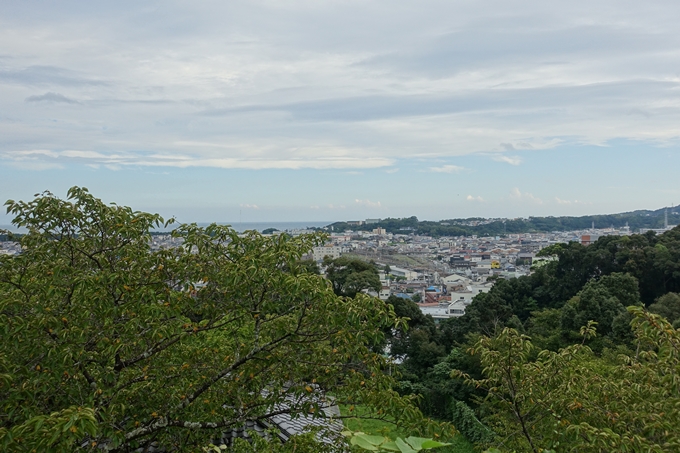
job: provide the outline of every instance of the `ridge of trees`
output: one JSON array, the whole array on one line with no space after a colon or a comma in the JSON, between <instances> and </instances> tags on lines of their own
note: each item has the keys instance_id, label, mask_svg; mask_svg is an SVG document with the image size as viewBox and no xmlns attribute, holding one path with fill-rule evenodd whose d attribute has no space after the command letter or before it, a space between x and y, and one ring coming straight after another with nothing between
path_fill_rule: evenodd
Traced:
<instances>
[{"instance_id":1,"label":"ridge of trees","mask_svg":"<svg viewBox=\"0 0 680 453\"><path fill-rule=\"evenodd\" d=\"M492 236L508 234L580 230L591 228L593 222L597 228L606 228L611 227L620 228L627 225L634 231L644 228L662 228L664 224L665 208L653 211L637 211L604 215L593 215L576 217L566 216L552 217L554 216L511 219L500 219L480 225L465 225L460 223L475 221L487 221L483 218L453 219L437 221L419 221L417 217L381 219L378 223L358 225L350 225L345 222L336 222L328 226L335 232L340 232L349 230L360 231L370 231L378 227L384 228L388 233L399 234L407 234L412 233L436 237L445 236L467 236L471 235ZM669 219L671 223L679 218L676 214L680 214L680 206L668 209Z\"/></svg>"}]
</instances>

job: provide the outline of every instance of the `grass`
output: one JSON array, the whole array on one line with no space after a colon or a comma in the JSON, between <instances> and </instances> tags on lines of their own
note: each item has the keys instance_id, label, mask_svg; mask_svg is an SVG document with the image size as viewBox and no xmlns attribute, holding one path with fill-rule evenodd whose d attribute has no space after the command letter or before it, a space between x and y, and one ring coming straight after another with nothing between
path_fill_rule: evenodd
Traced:
<instances>
[{"instance_id":1,"label":"grass","mask_svg":"<svg viewBox=\"0 0 680 453\"><path fill-rule=\"evenodd\" d=\"M345 427L352 431L358 431L373 435L380 435L388 437L393 440L397 437L407 438L410 434L400 430L393 424L379 420L363 419L357 418L343 419ZM473 444L463 437L462 435L458 434L453 439L441 440L445 442L451 443L452 445L433 450L432 451L438 453L475 453ZM350 413L346 406L339 406L343 416L354 414L361 416L363 411L360 406L356 407L354 412Z\"/></svg>"}]
</instances>

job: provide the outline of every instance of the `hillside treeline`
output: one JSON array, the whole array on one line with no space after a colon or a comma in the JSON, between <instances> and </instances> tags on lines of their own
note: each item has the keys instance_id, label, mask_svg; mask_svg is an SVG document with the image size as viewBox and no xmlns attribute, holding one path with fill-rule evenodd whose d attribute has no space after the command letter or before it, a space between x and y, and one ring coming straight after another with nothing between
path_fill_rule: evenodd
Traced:
<instances>
[{"instance_id":1,"label":"hillside treeline","mask_svg":"<svg viewBox=\"0 0 680 453\"><path fill-rule=\"evenodd\" d=\"M591 228L593 224L598 228L606 228L611 227L620 228L627 225L634 231L644 228L663 228L665 220L665 208L654 211L638 211L607 215L596 215L576 217L563 216L557 217L535 217L512 219L500 219L491 221L481 218L453 219L438 221L419 221L417 217L382 219L377 223L358 225L351 225L345 222L337 222L329 225L335 233L351 230L358 231L369 231L378 227L384 228L388 233L399 234L407 234L412 233L436 237L447 236L453 237L474 235L485 236L494 236L506 234L581 230ZM680 207L668 208L669 223L677 225L680 213ZM471 223L484 223L475 225Z\"/></svg>"}]
</instances>

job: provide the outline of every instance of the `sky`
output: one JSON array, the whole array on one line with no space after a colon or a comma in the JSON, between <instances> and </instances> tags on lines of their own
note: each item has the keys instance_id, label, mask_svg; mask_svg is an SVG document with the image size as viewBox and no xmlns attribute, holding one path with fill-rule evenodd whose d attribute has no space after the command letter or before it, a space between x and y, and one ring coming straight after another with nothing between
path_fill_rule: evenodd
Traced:
<instances>
[{"instance_id":1,"label":"sky","mask_svg":"<svg viewBox=\"0 0 680 453\"><path fill-rule=\"evenodd\" d=\"M0 1L0 202L10 199L28 200L46 190L64 198L69 187L85 186L98 198L187 222L272 221L325 221L414 216L429 220L469 217L514 217L610 213L680 204L680 1L656 1L394 0L102 1ZM0 224L11 222L2 210Z\"/></svg>"}]
</instances>

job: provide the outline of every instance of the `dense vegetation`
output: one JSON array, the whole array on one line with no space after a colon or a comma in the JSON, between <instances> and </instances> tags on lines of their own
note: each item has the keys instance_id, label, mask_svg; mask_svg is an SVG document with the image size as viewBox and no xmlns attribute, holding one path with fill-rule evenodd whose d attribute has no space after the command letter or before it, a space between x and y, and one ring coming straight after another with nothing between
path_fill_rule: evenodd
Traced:
<instances>
[{"instance_id":1,"label":"dense vegetation","mask_svg":"<svg viewBox=\"0 0 680 453\"><path fill-rule=\"evenodd\" d=\"M305 236L238 234L226 227L182 225L172 233L184 241L181 248L154 251L149 248L150 230L164 223L160 217L101 202L83 189L73 188L65 201L46 192L29 202L7 202L16 224L29 232L21 237L22 254L0 257L0 448L4 451L145 451L156 445L171 451L200 451L223 432L283 411L296 415L317 413L329 394L343 407L344 416L396 422L405 439L415 433L453 440L449 422L480 449L498 447L505 451L680 451L680 286L680 227L666 233L602 238L588 248L576 243L554 245L541 252L556 258L526 277L498 281L489 293L477 295L463 316L437 324L410 300L392 297L385 303L361 292L376 287L377 270L372 265L345 258L326 261L330 279L319 277L317 266L300 258L326 237L321 234ZM343 450L345 443L321 444L312 436L303 436L283 445L262 438L229 447L235 452L271 451L296 453ZM387 440L379 448L393 447Z\"/></svg>"},{"instance_id":2,"label":"dense vegetation","mask_svg":"<svg viewBox=\"0 0 680 453\"><path fill-rule=\"evenodd\" d=\"M266 237L251 231L242 236L227 227L182 225L172 233L185 241L181 248L152 251L149 246L149 230L164 223L160 217L101 202L84 189L73 188L66 201L46 193L29 202L7 202L8 210L15 215L14 224L29 231L21 237L22 254L0 257L0 451L53 451L147 451L153 445L172 451L199 451L223 432L278 413L317 414L331 392L338 404L363 405L369 412L361 415L396 422L410 432L430 429L444 434L450 428L426 422L409 398L396 394L386 359L369 348L383 340L384 330L401 324L389 305L360 293L352 297L338 297L329 283L300 262L300 257L325 239L322 234L294 238L284 235ZM325 451L331 448L305 438L277 451Z\"/></svg>"},{"instance_id":3,"label":"dense vegetation","mask_svg":"<svg viewBox=\"0 0 680 453\"><path fill-rule=\"evenodd\" d=\"M680 286L680 227L661 235L651 234L603 238L587 248L577 243L561 244L542 251L558 258L535 271L532 275L510 280L499 280L489 293L477 295L463 316L435 324L431 318L421 315L410 301L391 299L397 315L410 317L410 328L393 341L392 354L402 359L400 392L421 395L421 409L429 416L452 421L467 438L481 444L499 444L518 451L540 451L544 448L565 451L680 451L680 437L672 427L680 426L680 330Z\"/></svg>"},{"instance_id":4,"label":"dense vegetation","mask_svg":"<svg viewBox=\"0 0 680 453\"><path fill-rule=\"evenodd\" d=\"M500 219L491 221L481 218L455 219L436 221L419 221L416 217L383 219L378 223L358 225L350 225L345 222L337 222L329 225L335 233L349 230L370 231L378 227L384 228L388 233L403 234L412 233L436 237L447 236L451 237L476 235L483 236L494 236L506 234L581 230L590 228L594 224L596 228L623 227L627 225L634 231L644 228L660 228L664 227L665 208L654 211L636 211L624 213L607 215L596 215L576 217L531 217L524 219ZM668 208L669 223L678 224L680 217L680 207ZM472 222L484 223L477 225L471 225Z\"/></svg>"}]
</instances>

